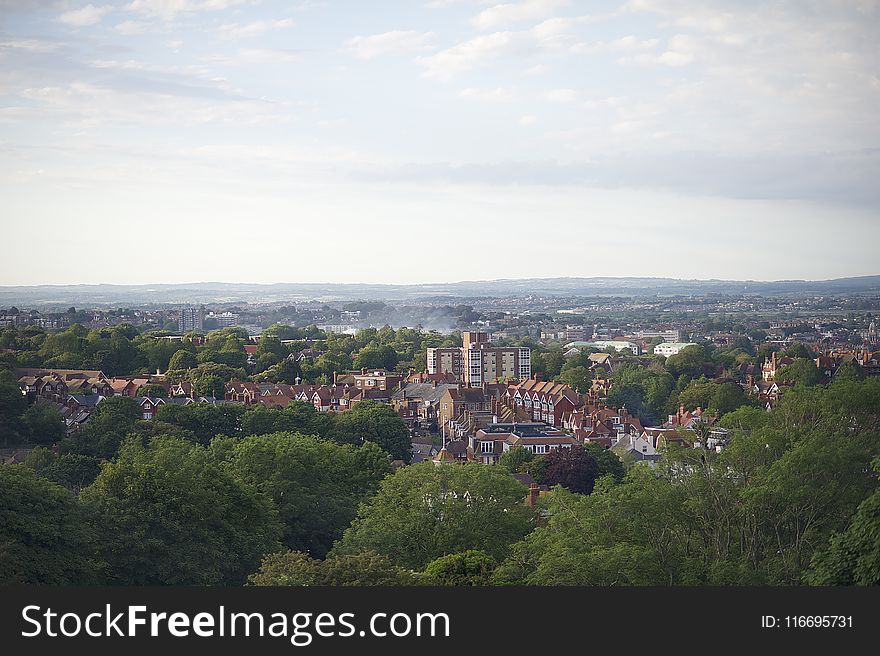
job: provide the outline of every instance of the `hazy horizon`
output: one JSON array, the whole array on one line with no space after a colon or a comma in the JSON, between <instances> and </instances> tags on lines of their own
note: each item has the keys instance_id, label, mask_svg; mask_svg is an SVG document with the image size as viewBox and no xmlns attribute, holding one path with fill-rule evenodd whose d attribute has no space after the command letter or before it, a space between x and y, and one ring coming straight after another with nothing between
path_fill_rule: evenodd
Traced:
<instances>
[{"instance_id":1,"label":"hazy horizon","mask_svg":"<svg viewBox=\"0 0 880 656\"><path fill-rule=\"evenodd\" d=\"M874 0L826 3L659 0L510 0L335 1L223 0L0 0L0 228L6 248L0 264L0 285L83 284L169 284L184 280L312 281L316 284L443 284L452 281L571 277L663 277L692 280L822 280L875 274L880 233L880 76L880 2Z\"/></svg>"},{"instance_id":2,"label":"hazy horizon","mask_svg":"<svg viewBox=\"0 0 880 656\"><path fill-rule=\"evenodd\" d=\"M797 278L775 279L741 278L676 278L661 276L535 276L511 278L431 280L394 283L352 280L333 282L326 280L281 280L269 282L216 280L190 280L167 282L128 282L110 283L106 282L86 283L37 283L28 285L0 284L0 288L21 287L59 287L82 286L96 287L101 285L125 287L176 286L198 285L259 286L286 285L318 285L341 286L355 285L378 286L448 286L500 282L579 280L603 280L616 281L650 279L659 281L682 282L756 283L762 284L767 283L802 282L808 283L827 282L855 279L880 277L880 273L855 276L846 276L835 278Z\"/></svg>"}]
</instances>

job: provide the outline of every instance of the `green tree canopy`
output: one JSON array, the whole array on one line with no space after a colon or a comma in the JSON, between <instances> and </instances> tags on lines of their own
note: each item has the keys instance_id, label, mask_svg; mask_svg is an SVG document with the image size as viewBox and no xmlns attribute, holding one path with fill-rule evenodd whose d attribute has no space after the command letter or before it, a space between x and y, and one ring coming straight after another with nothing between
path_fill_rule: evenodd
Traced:
<instances>
[{"instance_id":1,"label":"green tree canopy","mask_svg":"<svg viewBox=\"0 0 880 656\"><path fill-rule=\"evenodd\" d=\"M550 486L559 485L571 491L586 494L591 493L598 473L598 466L595 458L581 446L575 445L568 449L555 449L545 456L544 482Z\"/></svg>"},{"instance_id":2,"label":"green tree canopy","mask_svg":"<svg viewBox=\"0 0 880 656\"><path fill-rule=\"evenodd\" d=\"M391 455L393 459L399 459L408 463L411 458L411 441L409 429L397 413L390 406L372 401L362 401L355 404L350 411L340 413L335 417L331 435L333 439L341 443L352 444L360 444L366 441L374 442Z\"/></svg>"},{"instance_id":3,"label":"green tree canopy","mask_svg":"<svg viewBox=\"0 0 880 656\"><path fill-rule=\"evenodd\" d=\"M90 522L72 494L62 487L36 475L31 469L23 465L0 465L0 580L0 584L38 584L71 585L96 583L100 573L101 561L94 558L95 541Z\"/></svg>"},{"instance_id":4,"label":"green tree canopy","mask_svg":"<svg viewBox=\"0 0 880 656\"><path fill-rule=\"evenodd\" d=\"M302 552L288 551L270 554L264 558L259 570L250 576L248 580L249 585L260 586L393 586L412 585L416 583L415 577L409 572L397 566L385 556L372 552L362 552L357 554L333 556L322 561L314 559Z\"/></svg>"},{"instance_id":5,"label":"green tree canopy","mask_svg":"<svg viewBox=\"0 0 880 656\"><path fill-rule=\"evenodd\" d=\"M248 437L237 442L225 456L229 470L239 479L254 487L274 501L284 526L283 544L294 550L307 552L316 557L323 557L354 518L358 505L375 492L381 479L390 471L388 454L372 442L366 442L361 446L342 445L310 436L295 435L288 433L275 433L270 435Z\"/></svg>"},{"instance_id":6,"label":"green tree canopy","mask_svg":"<svg viewBox=\"0 0 880 656\"><path fill-rule=\"evenodd\" d=\"M82 491L81 500L96 519L99 552L110 565L110 581L117 584L138 585L238 585L255 569L263 555L278 549L282 528L271 500L217 465L206 448L175 438L158 436L145 448L135 439L126 440L115 461L106 465L94 484Z\"/></svg>"},{"instance_id":7,"label":"green tree canopy","mask_svg":"<svg viewBox=\"0 0 880 656\"><path fill-rule=\"evenodd\" d=\"M195 368L198 364L195 354L189 350L185 349L179 349L171 356L168 366L168 370L187 370Z\"/></svg>"},{"instance_id":8,"label":"green tree canopy","mask_svg":"<svg viewBox=\"0 0 880 656\"><path fill-rule=\"evenodd\" d=\"M813 361L808 359L799 358L794 360L791 364L783 366L777 374L777 380L780 382L795 385L812 386L820 384L823 380L822 375Z\"/></svg>"},{"instance_id":9,"label":"green tree canopy","mask_svg":"<svg viewBox=\"0 0 880 656\"><path fill-rule=\"evenodd\" d=\"M498 563L493 557L480 550L469 550L464 552L443 556L430 562L426 567L422 575L422 582L427 585L444 586L481 586L490 585L492 574Z\"/></svg>"},{"instance_id":10,"label":"green tree canopy","mask_svg":"<svg viewBox=\"0 0 880 656\"><path fill-rule=\"evenodd\" d=\"M504 558L509 544L525 536L532 526L532 510L523 504L527 489L504 469L475 464L436 466L432 463L419 463L399 470L381 482L378 494L361 506L358 516L331 553L340 554L372 550L386 555L400 566L419 569L439 556L478 548L495 558Z\"/></svg>"}]
</instances>

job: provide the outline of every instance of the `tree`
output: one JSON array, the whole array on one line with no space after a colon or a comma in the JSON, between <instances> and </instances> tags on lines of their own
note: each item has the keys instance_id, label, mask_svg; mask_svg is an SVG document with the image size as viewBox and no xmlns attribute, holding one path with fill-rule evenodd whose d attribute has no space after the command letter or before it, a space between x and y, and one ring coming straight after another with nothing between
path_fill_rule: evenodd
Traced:
<instances>
[{"instance_id":1,"label":"tree","mask_svg":"<svg viewBox=\"0 0 880 656\"><path fill-rule=\"evenodd\" d=\"M395 586L414 585L417 581L411 573L397 566L387 556L374 552L366 551L356 554L344 554L328 558L321 563L321 585L336 586Z\"/></svg>"},{"instance_id":2,"label":"tree","mask_svg":"<svg viewBox=\"0 0 880 656\"><path fill-rule=\"evenodd\" d=\"M523 504L527 489L504 469L471 463L436 467L433 463L420 463L399 470L383 480L376 495L360 507L357 517L330 554L351 554L369 550L386 555L399 566L420 569L439 556L478 548L496 558L503 558L510 544L527 534L532 525L532 510Z\"/></svg>"},{"instance_id":3,"label":"tree","mask_svg":"<svg viewBox=\"0 0 880 656\"><path fill-rule=\"evenodd\" d=\"M156 420L177 426L191 432L200 444L207 445L216 435L236 436L240 434L240 420L249 409L244 405L232 404L213 405L208 403L194 403L188 405L166 404L160 406L156 416Z\"/></svg>"},{"instance_id":4,"label":"tree","mask_svg":"<svg viewBox=\"0 0 880 656\"><path fill-rule=\"evenodd\" d=\"M750 404L750 401L741 387L737 384L733 382L726 382L717 386L711 397L708 405L708 409L720 415L735 411L742 406Z\"/></svg>"},{"instance_id":5,"label":"tree","mask_svg":"<svg viewBox=\"0 0 880 656\"><path fill-rule=\"evenodd\" d=\"M564 369L556 379L560 383L567 385L580 393L586 393L592 385L592 372L585 367L580 366Z\"/></svg>"},{"instance_id":6,"label":"tree","mask_svg":"<svg viewBox=\"0 0 880 656\"><path fill-rule=\"evenodd\" d=\"M85 426L72 436L62 440L61 451L65 453L76 453L95 457L101 459L110 459L114 456L126 435L133 430L136 424L141 418L140 408L132 397L114 396L106 399L98 405Z\"/></svg>"},{"instance_id":7,"label":"tree","mask_svg":"<svg viewBox=\"0 0 880 656\"><path fill-rule=\"evenodd\" d=\"M65 437L67 428L59 412L53 406L43 403L35 403L26 410L21 419L23 432L30 444L52 444L58 442Z\"/></svg>"},{"instance_id":8,"label":"tree","mask_svg":"<svg viewBox=\"0 0 880 656\"><path fill-rule=\"evenodd\" d=\"M22 394L15 377L9 372L0 370L0 438L5 446L16 443L21 439L22 423L21 418L27 408L27 400Z\"/></svg>"},{"instance_id":9,"label":"tree","mask_svg":"<svg viewBox=\"0 0 880 656\"><path fill-rule=\"evenodd\" d=\"M353 444L360 444L366 441L374 442L390 454L393 459L400 459L407 463L411 460L411 440L409 430L398 414L390 406L367 400L356 403L349 412L337 414L331 433L332 438L340 443Z\"/></svg>"},{"instance_id":10,"label":"tree","mask_svg":"<svg viewBox=\"0 0 880 656\"><path fill-rule=\"evenodd\" d=\"M492 573L497 566L497 561L491 556L482 551L476 550L469 550L464 552L442 556L427 565L422 575L422 582L427 585L444 586L483 586L490 585Z\"/></svg>"},{"instance_id":11,"label":"tree","mask_svg":"<svg viewBox=\"0 0 880 656\"><path fill-rule=\"evenodd\" d=\"M850 361L843 364L834 372L833 379L834 383L843 382L855 382L865 380L865 374L863 369L856 361Z\"/></svg>"},{"instance_id":12,"label":"tree","mask_svg":"<svg viewBox=\"0 0 880 656\"><path fill-rule=\"evenodd\" d=\"M383 368L388 370L392 370L396 367L398 360L398 355L392 346L371 346L361 349L354 361L354 368L366 368L371 369L376 368Z\"/></svg>"},{"instance_id":13,"label":"tree","mask_svg":"<svg viewBox=\"0 0 880 656\"><path fill-rule=\"evenodd\" d=\"M23 465L1 465L0 470L0 544L0 584L33 584L72 585L96 583L100 574L101 562L93 558L95 547L92 525L72 494L60 486L36 475L31 469Z\"/></svg>"},{"instance_id":14,"label":"tree","mask_svg":"<svg viewBox=\"0 0 880 656\"><path fill-rule=\"evenodd\" d=\"M62 486L74 493L78 494L83 488L91 484L95 479L100 471L100 462L96 457L70 453L56 455L46 447L35 447L25 460L24 464L35 471L38 475Z\"/></svg>"},{"instance_id":15,"label":"tree","mask_svg":"<svg viewBox=\"0 0 880 656\"><path fill-rule=\"evenodd\" d=\"M687 410L692 411L699 407L700 408L707 409L718 389L719 385L704 377L700 377L699 379L691 381L685 389L680 392L679 399L679 403L685 406Z\"/></svg>"},{"instance_id":16,"label":"tree","mask_svg":"<svg viewBox=\"0 0 880 656\"><path fill-rule=\"evenodd\" d=\"M585 451L595 459L597 464L597 470L596 479L609 474L617 482L621 482L625 474L625 469L623 463L616 453L610 449L606 449L595 443L586 443L583 447Z\"/></svg>"},{"instance_id":17,"label":"tree","mask_svg":"<svg viewBox=\"0 0 880 656\"><path fill-rule=\"evenodd\" d=\"M99 552L110 565L110 581L116 584L139 585L235 585L244 582L247 574L254 571L263 555L278 550L281 527L271 501L214 462L207 449L176 438L158 436L145 448L135 439L126 440L114 462L105 465L94 484L82 491L81 498L85 506L96 518Z\"/></svg>"},{"instance_id":18,"label":"tree","mask_svg":"<svg viewBox=\"0 0 880 656\"><path fill-rule=\"evenodd\" d=\"M520 471L522 466L526 463L530 461L535 457L533 453L524 447L520 446L516 446L503 453L499 459L498 464L512 473L516 473Z\"/></svg>"},{"instance_id":19,"label":"tree","mask_svg":"<svg viewBox=\"0 0 880 656\"><path fill-rule=\"evenodd\" d=\"M849 527L844 532L832 535L828 549L814 555L811 568L805 578L808 583L815 585L848 585L871 586L880 585L880 491L877 491L861 503Z\"/></svg>"},{"instance_id":20,"label":"tree","mask_svg":"<svg viewBox=\"0 0 880 656\"><path fill-rule=\"evenodd\" d=\"M396 566L386 557L374 552L364 552L356 554L331 557L323 561L313 559L303 552L287 551L268 555L264 559L259 570L249 577L247 584L257 586L389 586L412 585L416 582L412 574Z\"/></svg>"},{"instance_id":21,"label":"tree","mask_svg":"<svg viewBox=\"0 0 880 656\"><path fill-rule=\"evenodd\" d=\"M820 384L823 380L822 375L812 360L804 359L796 359L790 364L782 367L776 377L780 382L795 385L802 385L808 387Z\"/></svg>"},{"instance_id":22,"label":"tree","mask_svg":"<svg viewBox=\"0 0 880 656\"><path fill-rule=\"evenodd\" d=\"M279 432L298 433L323 437L329 437L334 421L334 414L318 412L311 403L300 401L295 401L290 403L283 409L268 408L261 405L253 405L248 408L241 417L241 434L246 436L251 435L262 435Z\"/></svg>"},{"instance_id":23,"label":"tree","mask_svg":"<svg viewBox=\"0 0 880 656\"><path fill-rule=\"evenodd\" d=\"M195 368L198 364L195 354L186 349L178 349L172 356L169 362L168 367L169 370L187 370Z\"/></svg>"},{"instance_id":24,"label":"tree","mask_svg":"<svg viewBox=\"0 0 880 656\"><path fill-rule=\"evenodd\" d=\"M544 473L544 480L549 486L560 485L573 492L588 494L593 490L594 483L598 473L598 465L595 458L581 446L575 445L568 449L555 449L545 456L546 467Z\"/></svg>"},{"instance_id":25,"label":"tree","mask_svg":"<svg viewBox=\"0 0 880 656\"><path fill-rule=\"evenodd\" d=\"M259 586L313 586L320 585L321 578L320 567L320 561L312 558L307 554L299 551L286 551L284 552L270 553L263 558L259 569L248 577L248 585Z\"/></svg>"},{"instance_id":26,"label":"tree","mask_svg":"<svg viewBox=\"0 0 880 656\"><path fill-rule=\"evenodd\" d=\"M138 395L142 397L149 397L164 398L168 396L167 390L162 385L156 384L149 384L140 388Z\"/></svg>"},{"instance_id":27,"label":"tree","mask_svg":"<svg viewBox=\"0 0 880 656\"><path fill-rule=\"evenodd\" d=\"M693 345L684 348L678 353L667 358L665 365L668 371L676 378L684 374L692 378L702 375L703 370L703 366L709 359L705 349L699 345Z\"/></svg>"},{"instance_id":28,"label":"tree","mask_svg":"<svg viewBox=\"0 0 880 656\"><path fill-rule=\"evenodd\" d=\"M640 465L630 468L622 485L607 485L607 477L601 480L591 495L576 494L556 487L547 498L548 518L525 538L511 547L510 555L492 574L492 583L498 585L649 585L698 583L700 579L699 560L689 553L694 549L691 529L683 512L684 495L682 490L647 467Z\"/></svg>"},{"instance_id":29,"label":"tree","mask_svg":"<svg viewBox=\"0 0 880 656\"><path fill-rule=\"evenodd\" d=\"M812 360L816 355L804 344L800 342L795 342L788 347L783 353L783 355L791 358Z\"/></svg>"},{"instance_id":30,"label":"tree","mask_svg":"<svg viewBox=\"0 0 880 656\"><path fill-rule=\"evenodd\" d=\"M284 528L282 542L288 548L309 553L313 556L323 557L355 517L358 505L375 493L380 481L390 470L388 454L370 441L358 447L343 445L309 436L276 433L269 435L248 437L237 442L225 457L230 471L243 482L254 487L275 502Z\"/></svg>"}]
</instances>

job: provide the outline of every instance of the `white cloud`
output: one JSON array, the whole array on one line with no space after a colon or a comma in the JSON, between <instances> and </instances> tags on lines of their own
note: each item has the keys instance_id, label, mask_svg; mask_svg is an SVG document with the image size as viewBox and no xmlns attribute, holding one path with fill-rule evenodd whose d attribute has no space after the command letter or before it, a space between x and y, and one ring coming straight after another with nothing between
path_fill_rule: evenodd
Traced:
<instances>
[{"instance_id":1,"label":"white cloud","mask_svg":"<svg viewBox=\"0 0 880 656\"><path fill-rule=\"evenodd\" d=\"M289 19L265 20L260 20L245 24L227 24L221 25L218 29L218 33L221 38L233 40L257 36L269 31L285 29L295 26L294 20Z\"/></svg>"},{"instance_id":2,"label":"white cloud","mask_svg":"<svg viewBox=\"0 0 880 656\"><path fill-rule=\"evenodd\" d=\"M612 41L607 46L613 50L619 50L648 49L656 47L661 42L657 38L642 40L633 35L628 35Z\"/></svg>"},{"instance_id":3,"label":"white cloud","mask_svg":"<svg viewBox=\"0 0 880 656\"><path fill-rule=\"evenodd\" d=\"M134 12L151 17L157 17L167 21L173 20L178 14L205 11L216 11L225 9L235 5L243 3L247 0L132 0L127 9Z\"/></svg>"},{"instance_id":4,"label":"white cloud","mask_svg":"<svg viewBox=\"0 0 880 656\"><path fill-rule=\"evenodd\" d=\"M535 124L538 120L536 116L532 115L525 115L520 117L517 121L518 125L527 126Z\"/></svg>"},{"instance_id":5,"label":"white cloud","mask_svg":"<svg viewBox=\"0 0 880 656\"><path fill-rule=\"evenodd\" d=\"M475 37L429 56L417 58L417 62L425 68L424 76L447 80L474 68L487 65L501 58L509 56L528 56L551 52L570 53L577 51L578 42L573 31L576 26L588 21L588 17L574 17L563 19L552 19L543 22L528 30L496 32Z\"/></svg>"},{"instance_id":6,"label":"white cloud","mask_svg":"<svg viewBox=\"0 0 880 656\"><path fill-rule=\"evenodd\" d=\"M82 27L92 25L100 22L104 15L114 10L111 5L98 6L89 4L77 9L73 9L65 12L59 15L56 20L59 22L76 27Z\"/></svg>"},{"instance_id":7,"label":"white cloud","mask_svg":"<svg viewBox=\"0 0 880 656\"><path fill-rule=\"evenodd\" d=\"M38 39L13 39L9 40L0 41L0 50L6 50L19 51L33 53L44 53L53 51L59 48L61 44L56 42L52 42Z\"/></svg>"},{"instance_id":8,"label":"white cloud","mask_svg":"<svg viewBox=\"0 0 880 656\"><path fill-rule=\"evenodd\" d=\"M512 100L516 95L513 89L501 87L495 88L467 88L463 89L458 93L459 97L477 99L475 100L490 102L502 102Z\"/></svg>"},{"instance_id":9,"label":"white cloud","mask_svg":"<svg viewBox=\"0 0 880 656\"><path fill-rule=\"evenodd\" d=\"M573 102L576 98L576 90L569 88L557 88L559 89L554 89L545 93L544 96L549 101L557 103L566 103Z\"/></svg>"},{"instance_id":10,"label":"white cloud","mask_svg":"<svg viewBox=\"0 0 880 656\"><path fill-rule=\"evenodd\" d=\"M428 42L433 38L433 33L429 32L424 33L415 31L391 31L367 36L356 36L346 42L345 47L352 55L359 59L367 60L386 55L402 55L422 52L432 49Z\"/></svg>"},{"instance_id":11,"label":"white cloud","mask_svg":"<svg viewBox=\"0 0 880 656\"><path fill-rule=\"evenodd\" d=\"M230 54L216 53L203 56L202 60L208 63L228 66L284 63L298 61L302 59L302 53L296 50L273 48L245 48Z\"/></svg>"},{"instance_id":12,"label":"white cloud","mask_svg":"<svg viewBox=\"0 0 880 656\"><path fill-rule=\"evenodd\" d=\"M514 23L545 18L552 15L557 10L570 4L569 0L523 0L519 2L495 5L480 12L471 22L477 28L483 30L497 29Z\"/></svg>"},{"instance_id":13,"label":"white cloud","mask_svg":"<svg viewBox=\"0 0 880 656\"><path fill-rule=\"evenodd\" d=\"M668 49L660 54L644 54L622 58L620 64L664 65L674 67L684 66L693 63L697 58L697 51L699 47L696 41L691 36L679 34L669 39ZM657 45L657 40L651 40L650 45L644 47L651 48Z\"/></svg>"},{"instance_id":14,"label":"white cloud","mask_svg":"<svg viewBox=\"0 0 880 656\"><path fill-rule=\"evenodd\" d=\"M148 27L148 24L140 21L134 21L128 20L117 24L113 28L114 31L122 35L130 35L141 34L147 31Z\"/></svg>"},{"instance_id":15,"label":"white cloud","mask_svg":"<svg viewBox=\"0 0 880 656\"><path fill-rule=\"evenodd\" d=\"M541 75L545 73L549 70L547 66L542 64L538 64L527 68L524 72L524 74L530 76L534 76Z\"/></svg>"},{"instance_id":16,"label":"white cloud","mask_svg":"<svg viewBox=\"0 0 880 656\"><path fill-rule=\"evenodd\" d=\"M658 63L670 66L681 66L689 64L694 61L694 56L692 53L682 52L678 52L670 50L663 53L654 59Z\"/></svg>"}]
</instances>

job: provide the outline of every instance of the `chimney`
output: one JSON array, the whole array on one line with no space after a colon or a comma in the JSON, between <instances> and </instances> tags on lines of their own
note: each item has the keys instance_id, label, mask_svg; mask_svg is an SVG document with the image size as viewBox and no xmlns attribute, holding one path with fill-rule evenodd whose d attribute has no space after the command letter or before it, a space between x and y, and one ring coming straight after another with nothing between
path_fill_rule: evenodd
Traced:
<instances>
[{"instance_id":1,"label":"chimney","mask_svg":"<svg viewBox=\"0 0 880 656\"><path fill-rule=\"evenodd\" d=\"M367 368L361 368L361 375L366 375L367 373Z\"/></svg>"},{"instance_id":2,"label":"chimney","mask_svg":"<svg viewBox=\"0 0 880 656\"><path fill-rule=\"evenodd\" d=\"M536 382L541 382L542 380L542 374L539 372L535 372L537 373L534 373L533 377Z\"/></svg>"},{"instance_id":3,"label":"chimney","mask_svg":"<svg viewBox=\"0 0 880 656\"><path fill-rule=\"evenodd\" d=\"M528 495L526 501L526 505L533 508L536 504L539 496L539 488L537 483L531 483L529 487Z\"/></svg>"}]
</instances>

